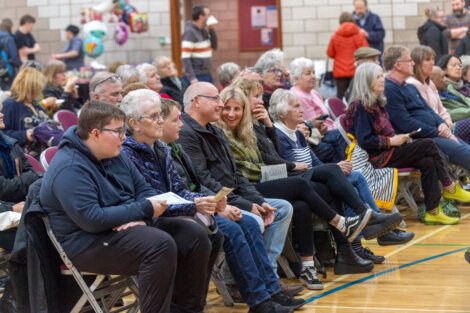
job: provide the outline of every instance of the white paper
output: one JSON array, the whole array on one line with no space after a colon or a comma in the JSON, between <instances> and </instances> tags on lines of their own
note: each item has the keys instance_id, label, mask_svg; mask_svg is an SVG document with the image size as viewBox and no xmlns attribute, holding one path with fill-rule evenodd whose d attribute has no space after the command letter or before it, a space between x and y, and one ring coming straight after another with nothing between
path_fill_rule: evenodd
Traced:
<instances>
[{"instance_id":1,"label":"white paper","mask_svg":"<svg viewBox=\"0 0 470 313\"><path fill-rule=\"evenodd\" d=\"M287 171L286 164L281 164L277 165L269 165L261 166L261 173L262 177L261 178L261 182L264 182L278 179L287 178Z\"/></svg>"},{"instance_id":2,"label":"white paper","mask_svg":"<svg viewBox=\"0 0 470 313\"><path fill-rule=\"evenodd\" d=\"M0 213L0 231L4 231L10 229L10 228L14 228L18 226L21 218L21 213L16 212L12 211L8 211L6 212Z\"/></svg>"},{"instance_id":3,"label":"white paper","mask_svg":"<svg viewBox=\"0 0 470 313\"><path fill-rule=\"evenodd\" d=\"M260 35L261 37L261 44L267 46L272 45L273 43L273 30L270 28L262 28L261 31Z\"/></svg>"},{"instance_id":4,"label":"white paper","mask_svg":"<svg viewBox=\"0 0 470 313\"><path fill-rule=\"evenodd\" d=\"M151 197L146 199L166 200L168 205L179 204L190 204L194 202L190 201L189 201L183 198L172 192L169 192L161 194Z\"/></svg>"},{"instance_id":5,"label":"white paper","mask_svg":"<svg viewBox=\"0 0 470 313\"><path fill-rule=\"evenodd\" d=\"M270 5L272 6L267 6L266 15L266 27L269 28L278 28L278 22L277 9L275 5Z\"/></svg>"},{"instance_id":6,"label":"white paper","mask_svg":"<svg viewBox=\"0 0 470 313\"><path fill-rule=\"evenodd\" d=\"M206 22L207 26L209 26L214 25L218 23L218 20L212 15L210 16L209 17Z\"/></svg>"},{"instance_id":7,"label":"white paper","mask_svg":"<svg viewBox=\"0 0 470 313\"><path fill-rule=\"evenodd\" d=\"M258 28L265 27L266 25L266 7L264 6L252 6L251 9L251 23L253 28Z\"/></svg>"}]
</instances>

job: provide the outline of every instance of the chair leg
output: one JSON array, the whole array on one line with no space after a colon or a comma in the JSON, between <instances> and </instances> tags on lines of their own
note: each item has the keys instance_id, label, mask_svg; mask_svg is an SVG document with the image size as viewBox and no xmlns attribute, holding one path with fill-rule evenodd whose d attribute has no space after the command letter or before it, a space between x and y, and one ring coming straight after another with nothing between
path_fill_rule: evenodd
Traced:
<instances>
[{"instance_id":1,"label":"chair leg","mask_svg":"<svg viewBox=\"0 0 470 313\"><path fill-rule=\"evenodd\" d=\"M92 293L101 283L104 279L106 275L97 275L94 282L88 287L80 275L80 282L78 279L77 282L84 293L81 297L77 302L71 311L71 313L79 313L83 307L86 303L88 301L95 311L101 313L103 312L101 307L100 307ZM85 283L85 286L81 285Z\"/></svg>"},{"instance_id":2,"label":"chair leg","mask_svg":"<svg viewBox=\"0 0 470 313\"><path fill-rule=\"evenodd\" d=\"M418 211L418 207L413 197L409 188L411 182L407 181L402 183L399 182L399 190L401 194L407 203L408 205L417 216Z\"/></svg>"},{"instance_id":3,"label":"chair leg","mask_svg":"<svg viewBox=\"0 0 470 313\"><path fill-rule=\"evenodd\" d=\"M220 252L214 265L211 275L211 279L223 299L224 305L228 306L232 306L235 304L234 303L233 299L229 293L223 280L220 275L221 271L222 264L224 263L225 258L225 254L222 252Z\"/></svg>"},{"instance_id":4,"label":"chair leg","mask_svg":"<svg viewBox=\"0 0 470 313\"><path fill-rule=\"evenodd\" d=\"M397 205L393 205L391 212L392 213L400 213L397 207L395 206ZM400 224L400 227L403 228L407 228L407 225L405 221L403 219Z\"/></svg>"}]
</instances>

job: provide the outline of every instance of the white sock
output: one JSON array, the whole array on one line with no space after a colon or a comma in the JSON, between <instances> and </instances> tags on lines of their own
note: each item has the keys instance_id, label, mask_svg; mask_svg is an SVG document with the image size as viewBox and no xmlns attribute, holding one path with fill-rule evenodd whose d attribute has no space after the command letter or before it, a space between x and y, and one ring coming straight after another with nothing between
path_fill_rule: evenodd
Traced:
<instances>
[{"instance_id":1,"label":"white sock","mask_svg":"<svg viewBox=\"0 0 470 313\"><path fill-rule=\"evenodd\" d=\"M345 218L342 216L341 216L339 221L336 227L340 232L344 233L346 231L345 226Z\"/></svg>"},{"instance_id":2,"label":"white sock","mask_svg":"<svg viewBox=\"0 0 470 313\"><path fill-rule=\"evenodd\" d=\"M314 267L314 261L312 260L310 261L302 261L302 270L303 270L309 267Z\"/></svg>"}]
</instances>

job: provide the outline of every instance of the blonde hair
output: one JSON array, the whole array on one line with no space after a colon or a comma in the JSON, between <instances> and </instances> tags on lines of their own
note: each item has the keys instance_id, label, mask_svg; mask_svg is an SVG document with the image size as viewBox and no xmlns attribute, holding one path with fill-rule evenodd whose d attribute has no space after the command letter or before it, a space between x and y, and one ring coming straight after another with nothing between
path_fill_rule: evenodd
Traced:
<instances>
[{"instance_id":1,"label":"blonde hair","mask_svg":"<svg viewBox=\"0 0 470 313\"><path fill-rule=\"evenodd\" d=\"M12 96L19 102L27 102L32 103L35 98L42 94L42 92L46 84L46 77L39 71L33 68L25 68L20 70L13 82L11 89Z\"/></svg>"},{"instance_id":2,"label":"blonde hair","mask_svg":"<svg viewBox=\"0 0 470 313\"><path fill-rule=\"evenodd\" d=\"M256 136L254 131L249 102L243 91L239 88L233 86L229 86L222 91L221 96L221 100L224 105L230 100L234 100L240 104L243 109L243 113L242 118L240 122L234 130L229 130L223 119L219 119L217 125L222 128L229 140L234 139L243 143L249 148L253 148L257 149L257 143Z\"/></svg>"},{"instance_id":3,"label":"blonde hair","mask_svg":"<svg viewBox=\"0 0 470 313\"><path fill-rule=\"evenodd\" d=\"M259 81L242 77L238 77L231 83L230 87L236 87L240 89L243 91L246 97L250 97L253 94L258 91L262 93L263 93L263 87L261 83Z\"/></svg>"},{"instance_id":4,"label":"blonde hair","mask_svg":"<svg viewBox=\"0 0 470 313\"><path fill-rule=\"evenodd\" d=\"M47 82L51 84L56 85L55 81L55 77L58 73L62 73L66 72L66 66L64 62L57 60L50 60L44 68L42 72L46 78Z\"/></svg>"}]
</instances>

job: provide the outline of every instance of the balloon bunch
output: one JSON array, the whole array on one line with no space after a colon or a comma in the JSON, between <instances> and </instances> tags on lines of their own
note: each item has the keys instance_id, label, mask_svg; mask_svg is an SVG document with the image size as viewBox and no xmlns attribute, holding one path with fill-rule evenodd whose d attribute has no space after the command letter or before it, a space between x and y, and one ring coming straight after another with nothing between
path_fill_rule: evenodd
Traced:
<instances>
[{"instance_id":1,"label":"balloon bunch","mask_svg":"<svg viewBox=\"0 0 470 313\"><path fill-rule=\"evenodd\" d=\"M129 31L137 33L146 32L148 29L148 14L138 12L135 7L130 4L128 0L104 0L96 6L89 8L85 8L81 10L81 24L83 24L83 32L85 36L83 48L86 55L93 58L100 56L104 52L103 38L107 33L107 29L106 25L103 21L103 14L109 13L111 14L109 22L115 22L113 37L115 41L118 45L123 45L128 41Z\"/></svg>"}]
</instances>

